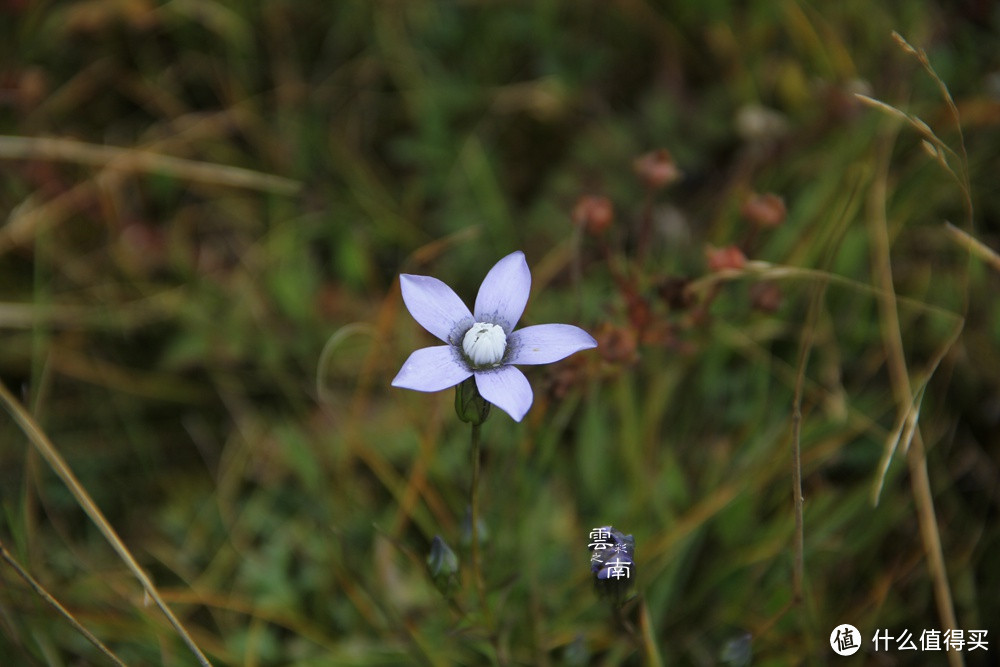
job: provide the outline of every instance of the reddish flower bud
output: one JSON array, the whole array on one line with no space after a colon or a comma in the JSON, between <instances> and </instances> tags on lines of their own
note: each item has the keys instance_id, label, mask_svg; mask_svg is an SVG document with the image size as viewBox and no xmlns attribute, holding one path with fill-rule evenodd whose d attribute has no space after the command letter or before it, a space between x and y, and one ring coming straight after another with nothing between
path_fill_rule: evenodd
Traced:
<instances>
[{"instance_id":1,"label":"reddish flower bud","mask_svg":"<svg viewBox=\"0 0 1000 667\"><path fill-rule=\"evenodd\" d=\"M614 221L614 211L612 203L607 197L592 195L582 195L574 207L572 215L573 221L589 234L597 236L606 231Z\"/></svg>"},{"instance_id":2,"label":"reddish flower bud","mask_svg":"<svg viewBox=\"0 0 1000 667\"><path fill-rule=\"evenodd\" d=\"M683 174L677 166L668 150L661 149L644 154L633 161L633 168L641 180L651 189L659 189L678 181Z\"/></svg>"},{"instance_id":3,"label":"reddish flower bud","mask_svg":"<svg viewBox=\"0 0 1000 667\"><path fill-rule=\"evenodd\" d=\"M763 228L773 228L784 222L787 214L785 203L781 197L773 193L752 193L744 202L741 208L741 212L744 217L756 225Z\"/></svg>"},{"instance_id":4,"label":"reddish flower bud","mask_svg":"<svg viewBox=\"0 0 1000 667\"><path fill-rule=\"evenodd\" d=\"M745 266L747 259L743 252L736 245L731 245L726 247L718 248L708 246L705 252L708 265L710 270L714 272L730 269L740 270Z\"/></svg>"}]
</instances>

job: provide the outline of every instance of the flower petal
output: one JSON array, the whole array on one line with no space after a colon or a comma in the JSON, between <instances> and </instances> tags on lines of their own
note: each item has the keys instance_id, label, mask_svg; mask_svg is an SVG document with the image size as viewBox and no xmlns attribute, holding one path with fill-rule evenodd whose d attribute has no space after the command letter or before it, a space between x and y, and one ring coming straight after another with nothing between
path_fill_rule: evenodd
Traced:
<instances>
[{"instance_id":1,"label":"flower petal","mask_svg":"<svg viewBox=\"0 0 1000 667\"><path fill-rule=\"evenodd\" d=\"M480 286L474 309L476 321L494 323L500 325L508 336L522 315L530 292L531 276L523 252L516 251L498 261L488 273Z\"/></svg>"},{"instance_id":2,"label":"flower petal","mask_svg":"<svg viewBox=\"0 0 1000 667\"><path fill-rule=\"evenodd\" d=\"M564 324L546 324L526 327L513 332L507 340L512 352L508 363L530 365L551 363L562 359L576 352L598 346L596 340L587 332L576 326Z\"/></svg>"},{"instance_id":3,"label":"flower petal","mask_svg":"<svg viewBox=\"0 0 1000 667\"><path fill-rule=\"evenodd\" d=\"M475 373L477 386L482 397L506 412L516 421L520 422L531 405L533 400L533 392L527 379L521 371L512 366L503 366L498 369Z\"/></svg>"},{"instance_id":4,"label":"flower petal","mask_svg":"<svg viewBox=\"0 0 1000 667\"><path fill-rule=\"evenodd\" d=\"M438 391L457 385L473 373L459 360L456 349L449 345L424 348L414 351L403 365L391 384L396 387L426 392Z\"/></svg>"},{"instance_id":5,"label":"flower petal","mask_svg":"<svg viewBox=\"0 0 1000 667\"><path fill-rule=\"evenodd\" d=\"M418 275L402 274L400 278L402 296L407 308L415 320L426 330L445 342L455 343L450 338L464 319L470 327L472 323L472 315L468 308L448 285L436 278Z\"/></svg>"}]
</instances>

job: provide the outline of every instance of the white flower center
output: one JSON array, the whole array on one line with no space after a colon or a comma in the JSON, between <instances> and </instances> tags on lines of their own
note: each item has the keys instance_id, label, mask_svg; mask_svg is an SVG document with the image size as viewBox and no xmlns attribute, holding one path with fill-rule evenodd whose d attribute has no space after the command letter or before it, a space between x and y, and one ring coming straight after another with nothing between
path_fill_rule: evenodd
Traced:
<instances>
[{"instance_id":1,"label":"white flower center","mask_svg":"<svg viewBox=\"0 0 1000 667\"><path fill-rule=\"evenodd\" d=\"M480 368L495 365L502 359L506 349L506 335L500 326L489 323L476 322L465 335L462 344L464 352L474 367Z\"/></svg>"}]
</instances>

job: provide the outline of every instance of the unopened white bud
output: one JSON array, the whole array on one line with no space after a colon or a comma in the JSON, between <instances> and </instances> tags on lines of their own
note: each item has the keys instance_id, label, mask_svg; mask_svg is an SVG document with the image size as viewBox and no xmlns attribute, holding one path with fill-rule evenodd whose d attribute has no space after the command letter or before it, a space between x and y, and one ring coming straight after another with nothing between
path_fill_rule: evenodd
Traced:
<instances>
[{"instance_id":1,"label":"unopened white bud","mask_svg":"<svg viewBox=\"0 0 1000 667\"><path fill-rule=\"evenodd\" d=\"M463 340L463 349L471 364L477 368L482 368L494 366L503 358L506 348L506 335L501 327L494 324L477 322L466 333Z\"/></svg>"}]
</instances>

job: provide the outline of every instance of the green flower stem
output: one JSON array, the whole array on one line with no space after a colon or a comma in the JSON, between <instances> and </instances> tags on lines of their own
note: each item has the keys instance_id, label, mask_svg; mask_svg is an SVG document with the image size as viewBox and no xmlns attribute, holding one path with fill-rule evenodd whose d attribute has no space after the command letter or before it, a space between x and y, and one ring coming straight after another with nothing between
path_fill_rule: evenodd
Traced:
<instances>
[{"instance_id":1,"label":"green flower stem","mask_svg":"<svg viewBox=\"0 0 1000 667\"><path fill-rule=\"evenodd\" d=\"M486 591L481 571L480 558L479 506L478 497L479 493L481 434L482 423L489 417L490 405L479 393L473 376L458 385L456 392L455 408L459 419L472 425L471 450L473 474L470 495L471 567L484 624L489 634L499 666L506 665L507 660L495 632L494 620L487 601Z\"/></svg>"},{"instance_id":2,"label":"green flower stem","mask_svg":"<svg viewBox=\"0 0 1000 667\"><path fill-rule=\"evenodd\" d=\"M481 609L488 628L492 629L493 625L489 607L487 603L485 588L480 565L480 551L478 523L479 519L478 502L478 495L480 471L480 446L481 422L472 422L472 467L473 473L470 497L471 549L471 557L473 576L479 599Z\"/></svg>"}]
</instances>

